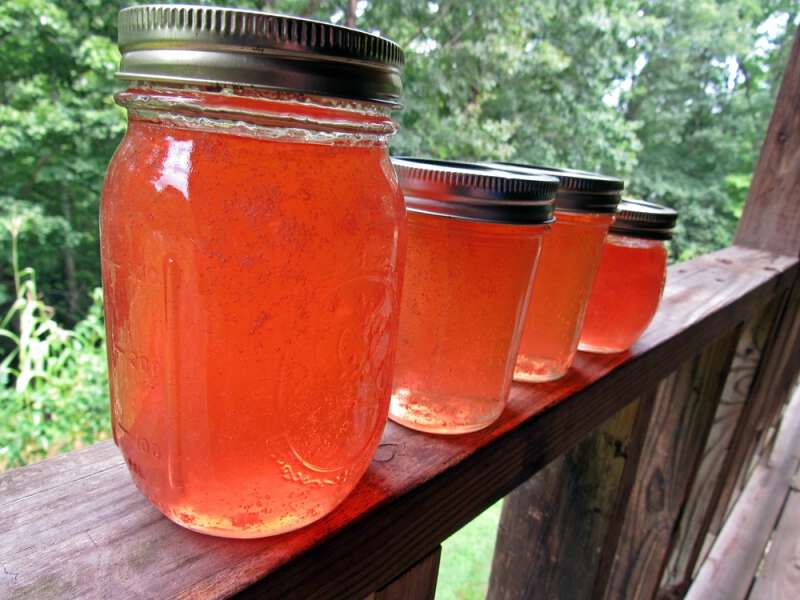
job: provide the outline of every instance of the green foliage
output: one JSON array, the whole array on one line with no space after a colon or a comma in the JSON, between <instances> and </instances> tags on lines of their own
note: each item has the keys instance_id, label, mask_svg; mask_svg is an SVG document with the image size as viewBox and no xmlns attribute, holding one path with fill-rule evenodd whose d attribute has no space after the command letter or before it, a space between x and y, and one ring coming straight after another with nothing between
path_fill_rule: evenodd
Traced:
<instances>
[{"instance_id":1,"label":"green foliage","mask_svg":"<svg viewBox=\"0 0 800 600\"><path fill-rule=\"evenodd\" d=\"M436 600L482 600L486 598L495 543L502 507L502 500L490 507L442 543L442 552L437 581Z\"/></svg>"},{"instance_id":2,"label":"green foliage","mask_svg":"<svg viewBox=\"0 0 800 600\"><path fill-rule=\"evenodd\" d=\"M34 271L30 269L20 270L16 263L18 235L25 225L28 214L3 220L2 224L11 239L15 294L10 308L0 322L0 338L5 341L7 350L0 361L0 469L18 466L42 457L108 437L107 367L101 289L95 289L88 313L71 331L62 327L53 319L53 309L45 304L38 293Z\"/></svg>"},{"instance_id":3,"label":"green foliage","mask_svg":"<svg viewBox=\"0 0 800 600\"><path fill-rule=\"evenodd\" d=\"M124 130L124 112L113 104L114 74L119 57L114 40L114 18L121 3L90 1L11 0L0 4L0 122L0 217L24 206L39 212L41 223L36 219L22 238L22 263L33 265L48 296L68 323L78 320L87 307L90 291L99 285L99 258L97 238L97 201L107 163ZM10 270L0 271L7 295L11 277Z\"/></svg>"},{"instance_id":4,"label":"green foliage","mask_svg":"<svg viewBox=\"0 0 800 600\"><path fill-rule=\"evenodd\" d=\"M58 452L76 448L108 437L109 430L105 341L102 313L102 292L98 288L93 295L93 302L86 317L71 330L63 329L53 318L53 311L38 297L33 271L27 269L23 275L21 295L6 316L0 334L13 342L15 347L0 364L0 469L22 465ZM21 330L17 333L7 326L16 317Z\"/></svg>"}]
</instances>

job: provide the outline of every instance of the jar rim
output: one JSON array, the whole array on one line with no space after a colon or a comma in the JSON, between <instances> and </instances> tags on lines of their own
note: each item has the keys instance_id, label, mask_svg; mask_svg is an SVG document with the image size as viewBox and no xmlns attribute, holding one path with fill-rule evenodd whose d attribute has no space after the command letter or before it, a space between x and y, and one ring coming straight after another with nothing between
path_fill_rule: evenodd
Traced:
<instances>
[{"instance_id":1,"label":"jar rim","mask_svg":"<svg viewBox=\"0 0 800 600\"><path fill-rule=\"evenodd\" d=\"M675 210L654 202L634 199L623 199L619 206L616 218L609 231L612 233L656 240L668 240L672 238L674 228L677 222L678 214Z\"/></svg>"},{"instance_id":2,"label":"jar rim","mask_svg":"<svg viewBox=\"0 0 800 600\"><path fill-rule=\"evenodd\" d=\"M396 169L408 211L489 223L532 225L553 223L553 199L558 186L558 179L545 175L519 175L493 169L485 166L461 162L409 157L392 157L392 163Z\"/></svg>"},{"instance_id":3,"label":"jar rim","mask_svg":"<svg viewBox=\"0 0 800 600\"><path fill-rule=\"evenodd\" d=\"M284 90L320 95L371 101L398 107L402 88L401 78L404 56L400 46L388 39L363 31L310 19L252 10L192 5L138 5L121 9L118 18L118 44L122 56L117 78L128 80L201 85L225 85Z\"/></svg>"},{"instance_id":4,"label":"jar rim","mask_svg":"<svg viewBox=\"0 0 800 600\"><path fill-rule=\"evenodd\" d=\"M490 167L509 171L515 173L542 174L557 177L559 181L559 188L555 198L555 209L574 212L606 214L615 212L620 201L624 183L623 179L599 173L575 169L556 167L548 167L509 162L490 162L485 164Z\"/></svg>"}]
</instances>

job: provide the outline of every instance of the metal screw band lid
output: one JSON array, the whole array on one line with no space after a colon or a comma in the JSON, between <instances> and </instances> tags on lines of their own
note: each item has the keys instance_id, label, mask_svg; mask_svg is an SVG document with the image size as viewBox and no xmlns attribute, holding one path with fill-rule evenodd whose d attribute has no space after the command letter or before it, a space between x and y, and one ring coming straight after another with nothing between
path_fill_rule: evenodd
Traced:
<instances>
[{"instance_id":1,"label":"metal screw band lid","mask_svg":"<svg viewBox=\"0 0 800 600\"><path fill-rule=\"evenodd\" d=\"M313 20L254 11L207 6L175 5L142 5L121 9L118 19L118 42L122 57L117 77L130 80L206 85L231 85L286 90L319 95L381 102L397 105L402 89L400 73L404 62L403 52L398 45L384 38L358 30Z\"/></svg>"},{"instance_id":2,"label":"metal screw band lid","mask_svg":"<svg viewBox=\"0 0 800 600\"><path fill-rule=\"evenodd\" d=\"M555 201L556 210L561 210L573 212L606 214L615 212L624 188L624 181L618 178L591 172L571 169L535 166L512 163L498 162L487 165L517 173L533 173L546 174L558 177L560 185Z\"/></svg>"},{"instance_id":3,"label":"metal screw band lid","mask_svg":"<svg viewBox=\"0 0 800 600\"><path fill-rule=\"evenodd\" d=\"M677 221L677 212L667 207L655 203L639 200L624 199L619 205L617 216L610 229L612 233L657 240L668 240L672 238L672 231Z\"/></svg>"},{"instance_id":4,"label":"metal screw band lid","mask_svg":"<svg viewBox=\"0 0 800 600\"><path fill-rule=\"evenodd\" d=\"M411 158L392 158L405 198L408 211L474 221L509 224L530 225L551 223L553 219L553 200L558 187L558 179L547 175L526 175L510 173L471 163Z\"/></svg>"}]
</instances>

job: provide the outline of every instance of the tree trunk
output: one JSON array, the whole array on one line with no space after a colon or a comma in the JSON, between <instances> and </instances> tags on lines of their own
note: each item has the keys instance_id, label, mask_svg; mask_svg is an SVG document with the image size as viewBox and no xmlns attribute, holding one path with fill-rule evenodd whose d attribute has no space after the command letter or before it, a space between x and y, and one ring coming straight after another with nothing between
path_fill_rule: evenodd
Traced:
<instances>
[{"instance_id":1,"label":"tree trunk","mask_svg":"<svg viewBox=\"0 0 800 600\"><path fill-rule=\"evenodd\" d=\"M69 245L65 245L63 249L64 270L67 288L66 300L70 318L77 320L79 316L79 308L78 304L79 296L77 281L74 251ZM66 221L71 226L71 206L70 201L66 193L62 191L61 199L62 213Z\"/></svg>"},{"instance_id":2,"label":"tree trunk","mask_svg":"<svg viewBox=\"0 0 800 600\"><path fill-rule=\"evenodd\" d=\"M301 12L301 16L306 17L312 16L316 13L319 8L320 0L309 0L307 5L305 9Z\"/></svg>"},{"instance_id":3,"label":"tree trunk","mask_svg":"<svg viewBox=\"0 0 800 600\"><path fill-rule=\"evenodd\" d=\"M355 27L356 22L356 18L357 0L348 0L347 4L345 24L348 27Z\"/></svg>"}]
</instances>

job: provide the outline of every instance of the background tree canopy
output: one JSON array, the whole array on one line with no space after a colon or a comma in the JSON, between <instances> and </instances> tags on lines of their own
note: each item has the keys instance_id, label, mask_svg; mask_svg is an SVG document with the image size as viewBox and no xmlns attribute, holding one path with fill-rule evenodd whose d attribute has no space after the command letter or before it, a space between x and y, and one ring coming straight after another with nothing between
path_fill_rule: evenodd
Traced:
<instances>
[{"instance_id":1,"label":"background tree canopy","mask_svg":"<svg viewBox=\"0 0 800 600\"><path fill-rule=\"evenodd\" d=\"M600 170L625 177L631 194L673 205L682 214L672 256L681 259L727 244L741 209L800 10L799 0L518 0L514 2L486 2L482 0L276 0L264 3L241 0L222 4L261 8L355 25L393 38L407 50L405 109L398 117L400 128L392 152L462 159L499 159ZM116 14L127 2L96 0L6 0L0 7L0 215L26 214L20 245L21 265L36 267L41 292L63 322L73 323L87 312L91 291L99 285L97 201L106 166L125 129L125 114L112 101L118 57L115 41ZM0 303L13 296L11 266L0 262Z\"/></svg>"},{"instance_id":2,"label":"background tree canopy","mask_svg":"<svg viewBox=\"0 0 800 600\"><path fill-rule=\"evenodd\" d=\"M405 110L397 115L400 127L392 152L456 159L506 160L598 170L625 178L630 194L677 207L681 215L672 253L679 260L728 244L744 200L800 12L800 0L518 0L504 3L481 0L284 0L220 2L352 24L388 36L406 48ZM99 288L98 199L106 167L125 129L125 112L114 104L112 94L123 86L113 78L119 58L115 40L117 11L126 3L106 0L3 0L0 7L0 242L5 259L0 261L0 470L109 435L105 344Z\"/></svg>"}]
</instances>

